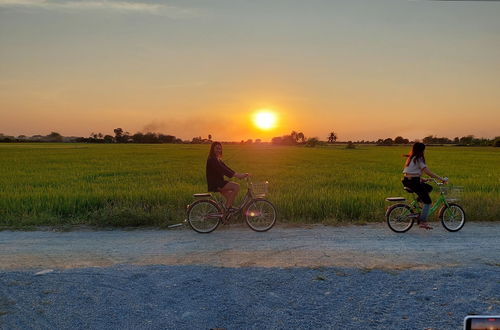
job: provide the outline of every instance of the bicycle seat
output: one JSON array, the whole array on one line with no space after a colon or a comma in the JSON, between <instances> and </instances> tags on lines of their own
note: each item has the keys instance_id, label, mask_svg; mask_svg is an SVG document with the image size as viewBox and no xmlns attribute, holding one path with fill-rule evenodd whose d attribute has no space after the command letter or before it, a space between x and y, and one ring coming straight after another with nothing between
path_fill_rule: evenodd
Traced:
<instances>
[{"instance_id":1,"label":"bicycle seat","mask_svg":"<svg viewBox=\"0 0 500 330\"><path fill-rule=\"evenodd\" d=\"M197 194L193 194L193 197L198 198L210 197L213 196L209 193L195 193Z\"/></svg>"},{"instance_id":2,"label":"bicycle seat","mask_svg":"<svg viewBox=\"0 0 500 330\"><path fill-rule=\"evenodd\" d=\"M387 200L385 201L394 202L403 202L407 200L403 197L389 197L385 199Z\"/></svg>"},{"instance_id":3,"label":"bicycle seat","mask_svg":"<svg viewBox=\"0 0 500 330\"><path fill-rule=\"evenodd\" d=\"M405 188L403 189L409 193L413 193L415 192L411 189L407 187L403 187Z\"/></svg>"}]
</instances>

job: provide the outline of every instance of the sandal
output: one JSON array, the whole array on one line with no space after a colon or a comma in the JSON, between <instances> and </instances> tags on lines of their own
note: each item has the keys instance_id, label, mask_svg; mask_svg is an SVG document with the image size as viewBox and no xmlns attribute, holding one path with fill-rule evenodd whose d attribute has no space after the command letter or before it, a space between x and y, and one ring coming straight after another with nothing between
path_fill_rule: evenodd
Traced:
<instances>
[{"instance_id":1,"label":"sandal","mask_svg":"<svg viewBox=\"0 0 500 330\"><path fill-rule=\"evenodd\" d=\"M431 230L434 228L432 227L431 226L426 223L428 222L421 221L419 225L419 227L427 230Z\"/></svg>"}]
</instances>

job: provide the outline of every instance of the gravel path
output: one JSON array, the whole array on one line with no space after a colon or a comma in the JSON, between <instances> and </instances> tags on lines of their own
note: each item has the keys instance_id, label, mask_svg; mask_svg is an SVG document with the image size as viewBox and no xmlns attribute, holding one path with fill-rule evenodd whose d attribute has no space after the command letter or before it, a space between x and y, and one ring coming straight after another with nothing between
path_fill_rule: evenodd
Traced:
<instances>
[{"instance_id":1,"label":"gravel path","mask_svg":"<svg viewBox=\"0 0 500 330\"><path fill-rule=\"evenodd\" d=\"M461 327L465 314L500 314L500 223L468 223L460 233L449 233L438 227L431 232L414 228L406 234L393 234L382 223L369 226L276 228L267 233L255 233L244 227L234 226L204 236L188 230L128 230L55 232L49 231L23 232L0 231L0 329L202 329L219 328L232 329L293 328L456 329Z\"/></svg>"},{"instance_id":2,"label":"gravel path","mask_svg":"<svg viewBox=\"0 0 500 330\"><path fill-rule=\"evenodd\" d=\"M217 230L210 234L199 234L191 230L114 230L102 231L82 230L67 232L39 231L32 232L6 231L0 232L0 270L35 268L67 268L101 266L121 264L154 265L205 265L231 267L295 267L340 266L344 267L398 269L417 268L424 269L448 266L500 263L500 223L468 223L461 232L449 233L435 223L436 228L430 232L416 227L403 234L392 233L384 224L339 227L315 226L295 228L277 227L266 233L256 233L246 227L233 225L230 229Z\"/></svg>"},{"instance_id":3,"label":"gravel path","mask_svg":"<svg viewBox=\"0 0 500 330\"><path fill-rule=\"evenodd\" d=\"M489 266L427 270L387 271L378 270L367 271L351 268L225 268L202 266L114 266L109 268L92 268L57 271L38 276L28 272L9 272L0 274L0 326L9 329L205 329L215 328L236 329L319 329L323 328L338 329L370 328L387 329L459 329L465 315L470 313L499 315L500 311L498 267Z\"/></svg>"}]
</instances>

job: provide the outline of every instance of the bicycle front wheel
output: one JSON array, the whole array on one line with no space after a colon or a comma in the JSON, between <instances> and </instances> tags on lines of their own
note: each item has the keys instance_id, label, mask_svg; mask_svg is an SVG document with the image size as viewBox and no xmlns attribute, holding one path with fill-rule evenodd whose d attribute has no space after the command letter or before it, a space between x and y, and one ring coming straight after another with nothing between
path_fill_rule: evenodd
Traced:
<instances>
[{"instance_id":1,"label":"bicycle front wheel","mask_svg":"<svg viewBox=\"0 0 500 330\"><path fill-rule=\"evenodd\" d=\"M409 230L412 226L414 221L414 217L410 216L413 214L409 206L405 204L396 204L389 207L386 213L387 223L390 229L395 232L399 233L403 233Z\"/></svg>"},{"instance_id":2,"label":"bicycle front wheel","mask_svg":"<svg viewBox=\"0 0 500 330\"><path fill-rule=\"evenodd\" d=\"M209 200L198 200L189 206L187 213L187 218L188 222L192 229L199 233L209 233L217 228L221 220L223 213L219 205L215 201Z\"/></svg>"},{"instance_id":3,"label":"bicycle front wheel","mask_svg":"<svg viewBox=\"0 0 500 330\"><path fill-rule=\"evenodd\" d=\"M275 207L271 202L265 199L261 198L257 198L250 201L244 212L246 222L251 229L258 232L263 232L268 230L272 228L276 222L277 214Z\"/></svg>"},{"instance_id":4,"label":"bicycle front wheel","mask_svg":"<svg viewBox=\"0 0 500 330\"><path fill-rule=\"evenodd\" d=\"M465 222L465 213L461 206L457 204L453 203L449 203L448 206L444 206L441 208L439 217L441 218L441 223L445 229L451 232L455 232L460 230L464 226Z\"/></svg>"}]
</instances>

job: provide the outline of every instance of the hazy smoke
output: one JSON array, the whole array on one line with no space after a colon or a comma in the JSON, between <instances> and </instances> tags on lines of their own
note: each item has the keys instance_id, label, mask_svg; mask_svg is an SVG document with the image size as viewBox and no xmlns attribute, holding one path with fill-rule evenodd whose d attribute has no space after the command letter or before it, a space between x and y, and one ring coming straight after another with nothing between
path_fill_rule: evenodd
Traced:
<instances>
[{"instance_id":1,"label":"hazy smoke","mask_svg":"<svg viewBox=\"0 0 500 330\"><path fill-rule=\"evenodd\" d=\"M173 135L184 140L190 140L194 137L200 136L203 138L207 138L210 133L214 140L227 141L238 141L242 139L255 138L255 135L247 128L245 126L225 118L206 118L192 117L183 119L154 120L143 126L142 132L145 133L149 132L167 134Z\"/></svg>"}]
</instances>

